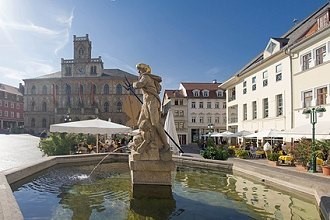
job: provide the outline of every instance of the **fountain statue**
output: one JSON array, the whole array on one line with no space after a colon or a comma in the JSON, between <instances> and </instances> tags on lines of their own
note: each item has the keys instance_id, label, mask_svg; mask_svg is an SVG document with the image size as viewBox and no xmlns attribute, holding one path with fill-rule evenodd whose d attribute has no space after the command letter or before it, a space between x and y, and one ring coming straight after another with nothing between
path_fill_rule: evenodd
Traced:
<instances>
[{"instance_id":1,"label":"fountain statue","mask_svg":"<svg viewBox=\"0 0 330 220\"><path fill-rule=\"evenodd\" d=\"M152 195L152 197L161 198L166 198L170 194L171 196L171 171L173 171L175 166L172 160L172 154L170 150L170 147L167 141L166 134L160 120L161 115L160 111L161 103L159 96L161 89L161 84L162 78L151 73L151 69L149 65L140 63L136 65L136 67L139 73L139 80L133 83L132 88L141 89L143 93L143 102L137 125L139 129L139 133L133 137L133 142L131 146L131 153L129 159L129 163L133 188L133 197L145 196L146 192L144 188L148 188ZM151 186L161 189L162 193L157 190L153 191Z\"/></svg>"}]
</instances>

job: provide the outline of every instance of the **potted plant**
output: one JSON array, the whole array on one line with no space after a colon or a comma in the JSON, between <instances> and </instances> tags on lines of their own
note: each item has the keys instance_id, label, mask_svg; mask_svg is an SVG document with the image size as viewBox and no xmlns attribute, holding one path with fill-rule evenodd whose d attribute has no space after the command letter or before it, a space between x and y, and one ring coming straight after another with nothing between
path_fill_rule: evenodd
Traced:
<instances>
[{"instance_id":1,"label":"potted plant","mask_svg":"<svg viewBox=\"0 0 330 220\"><path fill-rule=\"evenodd\" d=\"M272 165L276 165L277 167L278 163L278 159L280 155L279 153L275 152L271 152L271 153L267 155L267 159L271 162Z\"/></svg>"},{"instance_id":2,"label":"potted plant","mask_svg":"<svg viewBox=\"0 0 330 220\"><path fill-rule=\"evenodd\" d=\"M297 166L299 170L301 165L305 171L307 168L307 166L310 162L312 154L312 149L311 147L312 143L310 140L303 138L302 138L294 147L291 152L294 158L297 163Z\"/></svg>"},{"instance_id":3,"label":"potted plant","mask_svg":"<svg viewBox=\"0 0 330 220\"><path fill-rule=\"evenodd\" d=\"M317 142L316 140L316 145L317 153L318 157L322 159L324 161L322 165L322 171L324 175L330 175L330 157L329 153L330 149L330 140L321 140L323 141L318 140Z\"/></svg>"}]
</instances>

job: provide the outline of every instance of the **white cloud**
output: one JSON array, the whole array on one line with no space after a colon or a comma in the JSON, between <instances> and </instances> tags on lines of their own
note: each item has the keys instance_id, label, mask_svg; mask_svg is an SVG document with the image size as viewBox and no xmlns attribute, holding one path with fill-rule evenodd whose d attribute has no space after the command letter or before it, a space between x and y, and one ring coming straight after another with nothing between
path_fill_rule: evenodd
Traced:
<instances>
[{"instance_id":1,"label":"white cloud","mask_svg":"<svg viewBox=\"0 0 330 220\"><path fill-rule=\"evenodd\" d=\"M117 58L113 57L108 54L104 54L103 56L105 60L108 60L104 63L110 63L107 65L112 66L109 68L118 68L122 70L126 71L130 73L136 73L136 69L123 61Z\"/></svg>"}]
</instances>

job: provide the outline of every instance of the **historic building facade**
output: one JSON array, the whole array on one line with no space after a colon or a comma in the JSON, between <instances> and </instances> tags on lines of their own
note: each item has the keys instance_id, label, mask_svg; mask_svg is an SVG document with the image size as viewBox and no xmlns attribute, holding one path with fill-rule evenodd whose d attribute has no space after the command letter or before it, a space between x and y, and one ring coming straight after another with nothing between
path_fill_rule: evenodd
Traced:
<instances>
[{"instance_id":1,"label":"historic building facade","mask_svg":"<svg viewBox=\"0 0 330 220\"><path fill-rule=\"evenodd\" d=\"M45 75L35 78L25 79L24 109L25 113L24 118L25 129L31 133L39 133L44 130L48 130L51 124L64 122L69 119L73 121L81 120L92 119L97 117L104 120L109 120L135 128L141 105L135 96L123 87L125 78L131 83L138 80L138 77L119 69L104 69L103 62L101 57L95 58L91 57L92 44L87 35L83 37L78 37L74 35L73 38L74 54L73 59L61 59L61 71ZM141 99L141 92L137 90L135 91Z\"/></svg>"},{"instance_id":2,"label":"historic building facade","mask_svg":"<svg viewBox=\"0 0 330 220\"><path fill-rule=\"evenodd\" d=\"M219 87L227 91L227 104L228 130L235 132L237 131L246 130L253 132L264 129L289 130L298 126L309 124L311 122L305 118L309 115L302 114L305 108L315 108L322 106L328 110L321 114L319 119L330 121L329 97L330 45L330 17L329 12L330 8L330 4L327 3L304 20L295 25L282 36L278 38L271 38L262 53L252 60Z\"/></svg>"},{"instance_id":3,"label":"historic building facade","mask_svg":"<svg viewBox=\"0 0 330 220\"><path fill-rule=\"evenodd\" d=\"M17 129L22 128L22 127L24 123L23 114L24 113L23 108L23 95L22 93L24 89L21 84L19 88L4 84L0 84L0 133L9 132L13 132L13 129Z\"/></svg>"},{"instance_id":4,"label":"historic building facade","mask_svg":"<svg viewBox=\"0 0 330 220\"><path fill-rule=\"evenodd\" d=\"M226 130L226 93L217 87L221 84L215 81L212 83L181 83L178 90L165 90L162 102L163 111L165 115L169 108L172 110L180 144L185 144L198 143L203 135L207 134L212 131L222 132Z\"/></svg>"}]
</instances>

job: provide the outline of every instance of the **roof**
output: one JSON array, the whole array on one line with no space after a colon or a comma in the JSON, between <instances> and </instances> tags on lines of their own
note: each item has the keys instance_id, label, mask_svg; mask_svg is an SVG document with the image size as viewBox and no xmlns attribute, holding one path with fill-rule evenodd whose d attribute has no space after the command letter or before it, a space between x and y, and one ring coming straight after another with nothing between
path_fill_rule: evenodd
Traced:
<instances>
[{"instance_id":1,"label":"roof","mask_svg":"<svg viewBox=\"0 0 330 220\"><path fill-rule=\"evenodd\" d=\"M313 13L308 17L302 21L295 25L287 32L282 36L279 38L272 38L282 43L284 43L285 40L286 46L282 48L282 50L286 49L286 48L291 46L303 39L308 30L313 27L313 25L317 22L316 18L329 9L329 7L330 3L327 3ZM253 59L239 70L235 75L241 75L245 72L253 68L259 64L259 62L263 61L263 51Z\"/></svg>"},{"instance_id":2,"label":"roof","mask_svg":"<svg viewBox=\"0 0 330 220\"><path fill-rule=\"evenodd\" d=\"M193 83L183 82L181 83L184 88L188 91L189 90L194 90L196 89L201 90L205 90L205 89L210 91L213 90L219 90L218 86L222 84L220 83Z\"/></svg>"},{"instance_id":3,"label":"roof","mask_svg":"<svg viewBox=\"0 0 330 220\"><path fill-rule=\"evenodd\" d=\"M137 76L124 71L119 69L104 69L104 70L101 76L99 77L125 77L125 76L129 78L137 78ZM35 78L23 79L26 80L45 79L56 79L63 78L61 74L61 71L57 71L59 72L56 72L44 75L39 76Z\"/></svg>"},{"instance_id":4,"label":"roof","mask_svg":"<svg viewBox=\"0 0 330 220\"><path fill-rule=\"evenodd\" d=\"M182 82L181 84L184 89L186 90L187 96L189 98L195 98L212 99L216 99L225 98L225 93L223 93L223 96L219 97L215 91L222 90L217 87L222 84L220 83L188 83ZM193 90L201 90L199 91L208 90L209 92L209 96L205 97L201 92L200 96L194 96L193 94Z\"/></svg>"},{"instance_id":5,"label":"roof","mask_svg":"<svg viewBox=\"0 0 330 220\"><path fill-rule=\"evenodd\" d=\"M182 91L183 90L165 90L164 92L165 96L166 94L168 98L183 98L185 97Z\"/></svg>"},{"instance_id":6,"label":"roof","mask_svg":"<svg viewBox=\"0 0 330 220\"><path fill-rule=\"evenodd\" d=\"M21 95L22 97L22 93L18 91L20 90L19 89L15 87L8 85L0 83L0 91L4 91L11 94Z\"/></svg>"}]
</instances>

